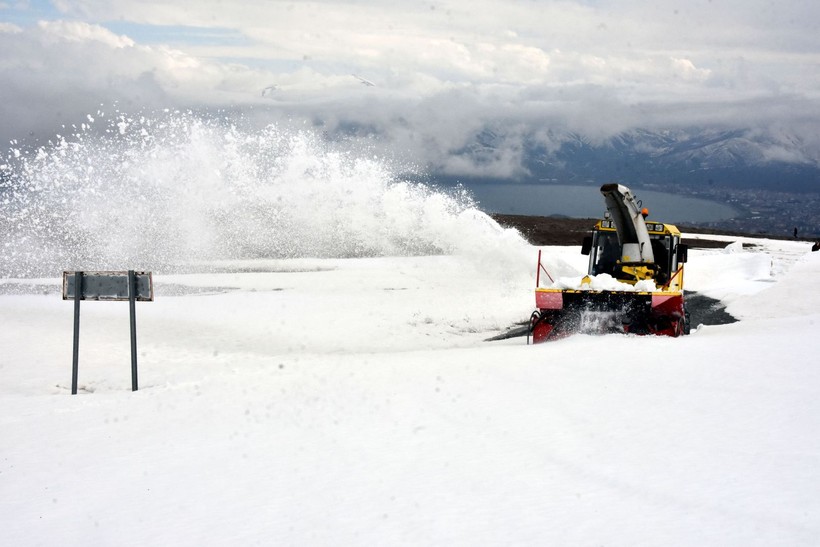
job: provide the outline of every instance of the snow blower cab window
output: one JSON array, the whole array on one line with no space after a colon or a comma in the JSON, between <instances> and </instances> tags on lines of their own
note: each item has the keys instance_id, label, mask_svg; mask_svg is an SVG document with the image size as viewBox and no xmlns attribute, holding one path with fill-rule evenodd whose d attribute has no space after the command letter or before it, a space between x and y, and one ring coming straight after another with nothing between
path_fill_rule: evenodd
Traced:
<instances>
[{"instance_id":1,"label":"snow blower cab window","mask_svg":"<svg viewBox=\"0 0 820 547\"><path fill-rule=\"evenodd\" d=\"M592 247L590 255L589 274L594 275L606 274L613 275L617 261L621 258L621 249L616 231L594 231L593 236ZM672 238L669 236L650 234L653 253L658 269L655 277L659 282L663 283L668 279L669 273L675 269L674 253L669 253L672 246Z\"/></svg>"},{"instance_id":2,"label":"snow blower cab window","mask_svg":"<svg viewBox=\"0 0 820 547\"><path fill-rule=\"evenodd\" d=\"M617 261L621 256L621 250L616 232L607 232L595 231L593 235L592 250L590 258L590 265L589 274L594 275L607 274L612 275Z\"/></svg>"}]
</instances>

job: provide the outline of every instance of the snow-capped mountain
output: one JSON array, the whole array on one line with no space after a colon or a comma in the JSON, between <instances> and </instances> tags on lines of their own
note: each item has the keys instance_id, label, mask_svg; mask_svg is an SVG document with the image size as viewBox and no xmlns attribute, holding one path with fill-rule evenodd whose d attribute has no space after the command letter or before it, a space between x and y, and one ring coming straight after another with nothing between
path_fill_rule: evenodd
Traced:
<instances>
[{"instance_id":1,"label":"snow-capped mountain","mask_svg":"<svg viewBox=\"0 0 820 547\"><path fill-rule=\"evenodd\" d=\"M818 190L820 186L820 150L793 134L747 129L715 130L685 129L662 131L636 129L602 140L594 140L574 132L549 131L546 138L529 138L526 143L523 162L532 180L572 183L579 182L599 182L623 179L635 184L680 185L695 185L718 184L723 186L788 189L797 192ZM478 140L486 147L489 140L484 136Z\"/></svg>"}]
</instances>

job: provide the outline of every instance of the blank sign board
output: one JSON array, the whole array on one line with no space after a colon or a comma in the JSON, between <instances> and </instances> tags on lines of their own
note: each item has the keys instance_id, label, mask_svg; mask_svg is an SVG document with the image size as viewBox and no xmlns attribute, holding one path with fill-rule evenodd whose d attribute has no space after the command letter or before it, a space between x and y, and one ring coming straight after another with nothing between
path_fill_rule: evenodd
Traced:
<instances>
[{"instance_id":1,"label":"blank sign board","mask_svg":"<svg viewBox=\"0 0 820 547\"><path fill-rule=\"evenodd\" d=\"M84 300L115 301L129 301L129 273L125 271L81 271L82 287L80 298ZM151 272L134 272L136 281L135 285L136 293L134 298L138 301L153 301L154 297ZM77 272L67 272L63 273L63 300L75 300Z\"/></svg>"}]
</instances>

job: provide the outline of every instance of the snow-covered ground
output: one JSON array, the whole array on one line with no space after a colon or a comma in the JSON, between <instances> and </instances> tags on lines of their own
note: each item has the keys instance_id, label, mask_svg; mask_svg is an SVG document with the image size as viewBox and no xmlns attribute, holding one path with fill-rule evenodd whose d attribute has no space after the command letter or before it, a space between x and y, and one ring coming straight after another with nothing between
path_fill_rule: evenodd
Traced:
<instances>
[{"instance_id":1,"label":"snow-covered ground","mask_svg":"<svg viewBox=\"0 0 820 547\"><path fill-rule=\"evenodd\" d=\"M0 520L7 545L248 545L431 544L484 545L816 545L820 534L820 336L820 298L813 287L820 272L820 256L802 243L754 240L755 247L691 251L686 287L722 299L742 321L726 326L701 326L684 338L580 335L540 346L526 346L524 338L483 342L530 313L536 248L529 248L532 263L489 263L466 255L227 262L211 265L211 273L156 275L157 301L137 304L140 391L130 392L128 304L87 302L82 305L79 395L70 396L73 303L60 300L57 279L5 280L0 298L0 419L4 440L0 453ZM576 247L544 248L548 262L583 269L585 259Z\"/></svg>"},{"instance_id":2,"label":"snow-covered ground","mask_svg":"<svg viewBox=\"0 0 820 547\"><path fill-rule=\"evenodd\" d=\"M522 338L484 342L531 313L537 252L515 232L501 229L465 198L399 179L384 161L364 153L327 150L319 139L269 128L256 132L170 112L167 120L115 118L107 131L80 131L37 150L16 150L1 164L0 251L0 535L2 545L817 545L820 538L820 383L818 352L820 254L797 242L727 239L727 250L691 250L686 287L723 301L740 323L697 327L684 338L580 335L531 347ZM140 390L131 392L128 306L124 303L82 303L78 396L70 395L74 303L60 300L58 275L62 269L128 269L153 269L157 293L155 302L137 304ZM577 247L544 248L544 263L555 278L578 275L587 263Z\"/></svg>"}]
</instances>

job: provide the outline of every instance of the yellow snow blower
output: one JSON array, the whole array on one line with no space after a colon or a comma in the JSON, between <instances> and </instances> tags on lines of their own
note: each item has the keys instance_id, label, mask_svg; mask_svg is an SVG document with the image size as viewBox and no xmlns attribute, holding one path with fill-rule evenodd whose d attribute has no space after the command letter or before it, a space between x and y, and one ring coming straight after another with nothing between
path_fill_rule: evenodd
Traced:
<instances>
[{"instance_id":1,"label":"yellow snow blower","mask_svg":"<svg viewBox=\"0 0 820 547\"><path fill-rule=\"evenodd\" d=\"M542 263L539 250L535 297L537 309L530 318L528 340L538 343L579 332L615 332L677 336L689 333L689 316L686 310L683 285L688 248L682 243L680 231L673 225L647 220L648 212L625 185L605 184L600 190L605 199L607 211L605 218L595 224L590 235L583 239L582 254L589 255L588 272L575 286L568 287L553 280ZM542 271L552 283L542 288Z\"/></svg>"}]
</instances>

